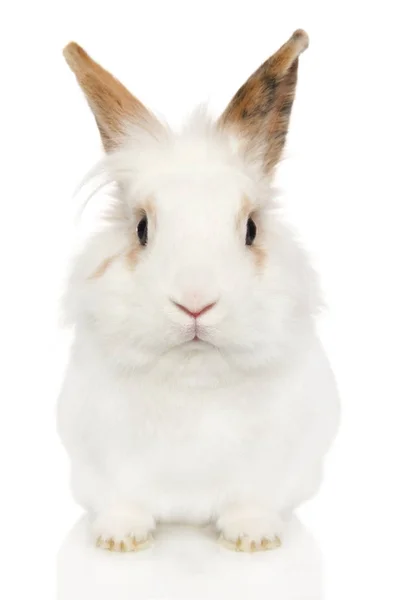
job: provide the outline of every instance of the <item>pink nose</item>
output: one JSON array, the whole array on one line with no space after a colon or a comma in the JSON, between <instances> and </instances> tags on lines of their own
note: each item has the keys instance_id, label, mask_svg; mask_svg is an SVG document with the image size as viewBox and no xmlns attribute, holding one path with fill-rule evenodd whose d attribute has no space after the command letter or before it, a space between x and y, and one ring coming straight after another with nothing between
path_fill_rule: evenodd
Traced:
<instances>
[{"instance_id":1,"label":"pink nose","mask_svg":"<svg viewBox=\"0 0 393 600\"><path fill-rule=\"evenodd\" d=\"M176 302L173 303L181 310L187 314L195 319L204 314L208 311L215 306L216 302L211 303L207 305L200 309L194 311Z\"/></svg>"}]
</instances>

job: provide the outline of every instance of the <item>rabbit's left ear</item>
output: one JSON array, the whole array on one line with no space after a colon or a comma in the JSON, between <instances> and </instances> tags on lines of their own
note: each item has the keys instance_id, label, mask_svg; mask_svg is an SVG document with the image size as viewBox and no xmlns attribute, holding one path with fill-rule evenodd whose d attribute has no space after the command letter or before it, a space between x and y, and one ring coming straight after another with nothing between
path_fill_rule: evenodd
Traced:
<instances>
[{"instance_id":1,"label":"rabbit's left ear","mask_svg":"<svg viewBox=\"0 0 393 600\"><path fill-rule=\"evenodd\" d=\"M123 132L127 122L131 121L149 126L154 122L159 123L155 118L136 97L131 94L118 80L96 62L75 42L72 42L65 47L63 54L69 66L75 75L80 86L84 93L97 122L105 150L109 151L115 148Z\"/></svg>"},{"instance_id":2,"label":"rabbit's left ear","mask_svg":"<svg viewBox=\"0 0 393 600\"><path fill-rule=\"evenodd\" d=\"M308 35L302 30L297 30L291 37L279 50L257 69L235 95L219 120L219 125L225 127L235 127L242 132L252 148L257 149L262 156L264 165L264 169L267 174L271 173L279 160L284 146L297 82L298 57L308 46Z\"/></svg>"}]
</instances>

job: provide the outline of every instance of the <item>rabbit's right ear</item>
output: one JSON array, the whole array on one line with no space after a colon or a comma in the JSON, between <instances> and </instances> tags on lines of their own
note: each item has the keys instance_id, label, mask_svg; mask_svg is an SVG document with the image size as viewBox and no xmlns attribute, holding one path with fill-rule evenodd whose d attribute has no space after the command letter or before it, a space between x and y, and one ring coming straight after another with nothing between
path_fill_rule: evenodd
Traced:
<instances>
[{"instance_id":1,"label":"rabbit's right ear","mask_svg":"<svg viewBox=\"0 0 393 600\"><path fill-rule=\"evenodd\" d=\"M155 118L136 97L131 94L120 82L98 64L75 42L72 42L65 47L63 54L69 66L75 75L80 86L84 93L96 120L101 135L102 141L106 151L113 150L116 146L127 122L145 124L148 128L152 123L159 124Z\"/></svg>"}]
</instances>

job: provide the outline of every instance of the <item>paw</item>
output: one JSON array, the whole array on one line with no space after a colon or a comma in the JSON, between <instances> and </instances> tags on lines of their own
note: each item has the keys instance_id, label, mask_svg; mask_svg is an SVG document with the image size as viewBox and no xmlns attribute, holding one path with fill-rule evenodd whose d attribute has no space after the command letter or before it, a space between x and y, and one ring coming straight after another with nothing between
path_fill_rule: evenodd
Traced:
<instances>
[{"instance_id":1,"label":"paw","mask_svg":"<svg viewBox=\"0 0 393 600\"><path fill-rule=\"evenodd\" d=\"M265 551L275 549L281 546L281 538L283 525L280 517L273 513L265 513L258 516L248 515L246 511L242 511L238 510L229 512L223 515L217 522L217 527L221 533L219 540L222 545L231 550L239 552L248 552Z\"/></svg>"},{"instance_id":2,"label":"paw","mask_svg":"<svg viewBox=\"0 0 393 600\"><path fill-rule=\"evenodd\" d=\"M155 526L154 519L140 511L128 511L120 510L100 514L93 523L92 528L96 542L96 546L106 550L117 552L135 552L146 548L150 546L152 542L152 538L151 533Z\"/></svg>"}]
</instances>

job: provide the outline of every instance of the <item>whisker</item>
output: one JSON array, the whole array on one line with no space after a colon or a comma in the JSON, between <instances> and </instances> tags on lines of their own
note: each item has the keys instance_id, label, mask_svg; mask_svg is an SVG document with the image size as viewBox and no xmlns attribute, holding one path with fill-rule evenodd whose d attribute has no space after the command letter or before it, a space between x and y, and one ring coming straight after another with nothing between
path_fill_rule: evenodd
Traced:
<instances>
[{"instance_id":1,"label":"whisker","mask_svg":"<svg viewBox=\"0 0 393 600\"><path fill-rule=\"evenodd\" d=\"M92 168L83 178L75 190L73 196L80 194L84 187L92 183L97 177L103 177L103 180L90 191L87 196L82 202L77 212L76 221L79 221L92 198L95 196L106 187L110 185L115 185L117 182L116 176L126 176L132 177L133 173L131 169L127 169L117 168L113 169L109 173L106 167L105 162L103 162Z\"/></svg>"}]
</instances>

